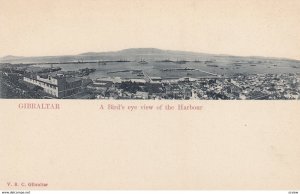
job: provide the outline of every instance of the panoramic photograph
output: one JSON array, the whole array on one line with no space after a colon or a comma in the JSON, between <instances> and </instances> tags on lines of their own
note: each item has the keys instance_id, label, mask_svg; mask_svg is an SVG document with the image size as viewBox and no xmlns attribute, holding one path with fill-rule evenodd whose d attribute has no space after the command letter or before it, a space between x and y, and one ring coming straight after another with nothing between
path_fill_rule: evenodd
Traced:
<instances>
[{"instance_id":1,"label":"panoramic photograph","mask_svg":"<svg viewBox=\"0 0 300 194\"><path fill-rule=\"evenodd\" d=\"M1 98L48 99L52 98L67 99L150 99L157 100L165 99L194 100L265 100L288 99L300 99L300 61L295 60L261 57L243 57L168 50L162 50L155 48L132 48L114 52L84 53L78 55L41 57L23 57L7 56L2 58L0 67L1 79Z\"/></svg>"}]
</instances>

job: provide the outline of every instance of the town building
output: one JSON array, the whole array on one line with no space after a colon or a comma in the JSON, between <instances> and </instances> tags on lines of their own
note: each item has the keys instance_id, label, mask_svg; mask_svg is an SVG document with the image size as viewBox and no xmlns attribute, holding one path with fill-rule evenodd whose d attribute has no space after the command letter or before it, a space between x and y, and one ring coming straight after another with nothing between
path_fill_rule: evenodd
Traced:
<instances>
[{"instance_id":1,"label":"town building","mask_svg":"<svg viewBox=\"0 0 300 194\"><path fill-rule=\"evenodd\" d=\"M79 92L82 84L82 80L78 78L70 77L65 77L65 76L61 74L56 74L58 75L40 75L24 77L22 81L39 86L43 88L44 92L58 98L63 98L69 96L70 96Z\"/></svg>"}]
</instances>

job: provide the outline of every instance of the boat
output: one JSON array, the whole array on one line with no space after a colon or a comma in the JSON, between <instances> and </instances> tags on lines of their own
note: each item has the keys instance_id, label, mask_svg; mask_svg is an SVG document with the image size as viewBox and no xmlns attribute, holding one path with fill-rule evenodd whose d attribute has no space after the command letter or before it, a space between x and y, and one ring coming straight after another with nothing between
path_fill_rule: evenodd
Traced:
<instances>
[{"instance_id":1,"label":"boat","mask_svg":"<svg viewBox=\"0 0 300 194\"><path fill-rule=\"evenodd\" d=\"M212 67L218 67L218 65L211 64L207 64L207 66Z\"/></svg>"},{"instance_id":2,"label":"boat","mask_svg":"<svg viewBox=\"0 0 300 194\"><path fill-rule=\"evenodd\" d=\"M82 59L78 59L78 63L77 61L78 64L83 63L84 63L84 60Z\"/></svg>"},{"instance_id":3,"label":"boat","mask_svg":"<svg viewBox=\"0 0 300 194\"><path fill-rule=\"evenodd\" d=\"M123 62L121 63L126 62L131 62L128 60L120 59L114 62Z\"/></svg>"},{"instance_id":4,"label":"boat","mask_svg":"<svg viewBox=\"0 0 300 194\"><path fill-rule=\"evenodd\" d=\"M215 61L209 60L207 60L206 59L205 64L214 62Z\"/></svg>"},{"instance_id":5,"label":"boat","mask_svg":"<svg viewBox=\"0 0 300 194\"><path fill-rule=\"evenodd\" d=\"M173 62L172 60L168 59L163 59L165 60L157 61L158 62L168 63Z\"/></svg>"},{"instance_id":6,"label":"boat","mask_svg":"<svg viewBox=\"0 0 300 194\"><path fill-rule=\"evenodd\" d=\"M174 63L180 64L184 64L189 61L183 60L178 60Z\"/></svg>"},{"instance_id":7,"label":"boat","mask_svg":"<svg viewBox=\"0 0 300 194\"><path fill-rule=\"evenodd\" d=\"M60 71L62 68L58 67L51 67L50 70L50 72Z\"/></svg>"},{"instance_id":8,"label":"boat","mask_svg":"<svg viewBox=\"0 0 300 194\"><path fill-rule=\"evenodd\" d=\"M142 64L148 64L148 62L143 59L142 59L137 63Z\"/></svg>"},{"instance_id":9,"label":"boat","mask_svg":"<svg viewBox=\"0 0 300 194\"><path fill-rule=\"evenodd\" d=\"M98 65L107 65L105 61L98 61Z\"/></svg>"}]
</instances>

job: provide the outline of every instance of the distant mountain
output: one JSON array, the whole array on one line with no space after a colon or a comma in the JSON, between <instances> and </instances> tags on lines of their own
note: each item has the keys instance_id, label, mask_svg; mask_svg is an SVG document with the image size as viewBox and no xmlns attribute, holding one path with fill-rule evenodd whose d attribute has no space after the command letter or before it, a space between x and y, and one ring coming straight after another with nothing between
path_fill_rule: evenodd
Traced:
<instances>
[{"instance_id":1,"label":"distant mountain","mask_svg":"<svg viewBox=\"0 0 300 194\"><path fill-rule=\"evenodd\" d=\"M129 48L131 49L126 49L118 51L106 52L89 52L80 54L78 55L85 56L97 55L110 54L128 54L133 55L150 54L161 54L165 51L164 50L153 48Z\"/></svg>"},{"instance_id":2,"label":"distant mountain","mask_svg":"<svg viewBox=\"0 0 300 194\"><path fill-rule=\"evenodd\" d=\"M198 55L203 53L201 53L189 52L185 51L163 50L155 48L128 48L130 49L126 49L118 51L104 52L90 52L79 54L81 56L93 56L100 55L98 56L109 55L129 55L133 56L140 55L163 55L167 54L180 55ZM206 55L208 55L207 53Z\"/></svg>"},{"instance_id":3,"label":"distant mountain","mask_svg":"<svg viewBox=\"0 0 300 194\"><path fill-rule=\"evenodd\" d=\"M176 61L177 60L198 60L202 61L209 60L216 61L214 60L231 61L241 61L264 60L284 60L300 62L300 61L288 59L284 59L265 57L260 57L252 56L246 57L225 55L209 54L184 51L168 50L163 50L155 48L130 48L125 50L106 52L91 52L83 53L76 55L54 56L25 57L11 56L11 55L0 58L0 63L55 63L74 62L79 61L118 60L125 60L136 61L142 59L153 61L158 60L165 60L167 59Z\"/></svg>"},{"instance_id":4,"label":"distant mountain","mask_svg":"<svg viewBox=\"0 0 300 194\"><path fill-rule=\"evenodd\" d=\"M5 56L1 58L0 59L3 60L14 60L23 58L25 57L16 56L10 55L6 55L8 56Z\"/></svg>"},{"instance_id":5,"label":"distant mountain","mask_svg":"<svg viewBox=\"0 0 300 194\"><path fill-rule=\"evenodd\" d=\"M128 48L130 49L125 49L117 52L124 54L161 54L167 51L155 48Z\"/></svg>"}]
</instances>

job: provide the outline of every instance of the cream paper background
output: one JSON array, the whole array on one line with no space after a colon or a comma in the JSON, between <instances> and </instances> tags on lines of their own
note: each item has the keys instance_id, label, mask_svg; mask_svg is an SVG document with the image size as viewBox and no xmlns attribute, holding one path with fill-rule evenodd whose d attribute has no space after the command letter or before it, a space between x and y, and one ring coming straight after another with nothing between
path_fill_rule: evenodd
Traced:
<instances>
[{"instance_id":1,"label":"cream paper background","mask_svg":"<svg viewBox=\"0 0 300 194\"><path fill-rule=\"evenodd\" d=\"M300 105L298 101L191 101L182 103L204 106L201 111L134 111L107 111L99 110L101 103L105 106L109 103L128 105L153 105L170 104L177 105L179 101L93 101L71 100L56 101L34 100L1 100L1 142L1 161L0 172L1 189L7 188L6 181L47 182L50 186L46 189L298 189L300 185L300 157L299 143ZM59 102L62 110L19 110L17 105L22 102Z\"/></svg>"},{"instance_id":2,"label":"cream paper background","mask_svg":"<svg viewBox=\"0 0 300 194\"><path fill-rule=\"evenodd\" d=\"M168 101L60 100L10 100L0 99L0 189L27 189L23 187L8 187L6 182L44 182L50 185L45 188L26 188L29 189L167 189L289 189L300 189L300 129L300 101ZM299 32L299 25L295 25L299 19L299 12L295 12L297 1L267 1L247 1L254 11L260 9L269 10L271 5L279 10L265 20L272 26L283 19L274 18L277 13L289 13L286 5L291 8L289 24L283 33L269 34L280 40L282 34L287 34L286 52L299 58L299 36L295 37L295 33ZM58 39L59 33L46 36L36 36L36 42L44 37L46 46L36 45L33 35L25 34L25 42L20 42L15 30L10 33L4 31L11 28L0 28L4 42L0 44L1 51L7 50L12 51L14 46L17 54L65 54L69 49L61 49L58 43L48 46L54 35ZM101 103L105 106L110 103L128 105L143 105L190 104L203 106L202 111L118 111L98 110ZM18 103L60 103L61 110L22 110L18 108ZM4 13L18 16L19 1L8 1L0 0L1 4L6 5ZM35 7L39 1L27 1L29 9L33 9L31 17L43 17L43 9L39 13ZM24 21L12 19L0 24L18 26ZM283 50L269 49L265 54L283 56ZM250 52L249 48L236 45L235 52L241 47L241 54ZM241 9L237 1L231 2L232 11ZM178 39L176 45L184 45L192 40ZM64 17L74 16L71 8ZM46 11L50 1L42 1ZM189 1L191 10L197 1ZM77 47L70 47L72 52L77 53ZM219 10L218 1L214 1L215 8ZM150 3L158 5L159 1L150 1ZM146 1L130 1L142 4ZM132 40L137 33L129 35ZM257 44L258 50L265 46ZM216 20L214 25L223 25ZM61 36L61 42L65 43L64 36ZM93 36L83 39L88 42ZM172 1L162 1L166 3L172 5ZM177 1L176 8L181 11ZM228 31L224 24L224 33ZM74 36L80 36L74 30ZM84 41L78 47L85 46ZM153 10L153 15L163 13L158 13ZM185 21L178 20L178 25ZM270 6L260 6L266 3ZM224 51L213 46L218 51ZM174 20L178 19L174 13ZM21 46L28 43L28 47ZM253 17L254 24L257 18ZM144 42L140 39L137 43ZM121 44L126 47L126 42Z\"/></svg>"}]
</instances>

